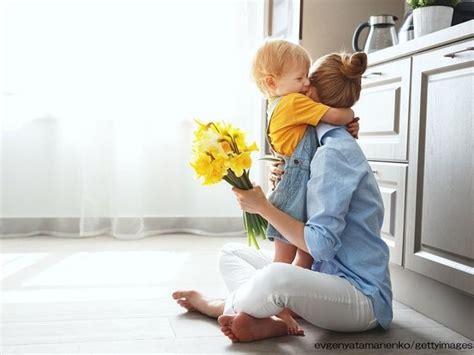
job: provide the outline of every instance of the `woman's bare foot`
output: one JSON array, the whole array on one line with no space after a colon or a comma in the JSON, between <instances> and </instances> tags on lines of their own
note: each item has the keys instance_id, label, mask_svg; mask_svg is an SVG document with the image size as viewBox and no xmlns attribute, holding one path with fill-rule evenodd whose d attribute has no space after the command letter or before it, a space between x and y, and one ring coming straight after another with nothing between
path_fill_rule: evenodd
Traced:
<instances>
[{"instance_id":1,"label":"woman's bare foot","mask_svg":"<svg viewBox=\"0 0 474 355\"><path fill-rule=\"evenodd\" d=\"M291 335L298 335L301 330L302 330L300 327L298 322L293 318L292 313L293 313L290 309L286 308L284 310L277 315L277 317L281 319L287 324L288 328L288 333Z\"/></svg>"},{"instance_id":2,"label":"woman's bare foot","mask_svg":"<svg viewBox=\"0 0 474 355\"><path fill-rule=\"evenodd\" d=\"M218 321L221 326L221 331L233 342L249 342L274 337L288 335L288 326L283 320L275 317L270 318L258 319L244 313L239 313L236 315L221 315L218 319ZM298 333L294 335L304 336L304 332L301 328Z\"/></svg>"},{"instance_id":3,"label":"woman's bare foot","mask_svg":"<svg viewBox=\"0 0 474 355\"><path fill-rule=\"evenodd\" d=\"M172 294L173 299L175 299L179 305L185 308L189 311L196 311L206 315L213 318L217 318L223 314L224 308L224 300L218 299L212 299L205 297L200 293L193 290L187 291L177 291Z\"/></svg>"}]
</instances>

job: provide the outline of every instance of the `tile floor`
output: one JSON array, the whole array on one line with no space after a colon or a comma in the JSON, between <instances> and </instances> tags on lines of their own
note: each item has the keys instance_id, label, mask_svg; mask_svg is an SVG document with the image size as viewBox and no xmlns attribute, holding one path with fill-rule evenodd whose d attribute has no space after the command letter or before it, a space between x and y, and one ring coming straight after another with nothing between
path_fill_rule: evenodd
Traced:
<instances>
[{"instance_id":1,"label":"tile floor","mask_svg":"<svg viewBox=\"0 0 474 355\"><path fill-rule=\"evenodd\" d=\"M394 301L394 321L388 333L376 330L363 333L340 333L327 331L302 322L306 332L306 337L284 337L265 340L249 344L232 344L221 334L216 321L198 314L187 313L169 297L173 290L195 288L211 296L224 297L227 292L217 270L217 250L228 241L245 241L240 238L224 238L182 235L171 235L146 238L138 241L121 241L108 237L80 239L68 239L49 237L39 237L0 240L1 282L0 309L0 354L43 353L47 354L118 353L178 353L225 354L229 353L252 354L337 354L342 353L371 354L445 354L453 352L445 350L395 350L400 343L414 344L447 342L451 343L472 344L470 340L398 302ZM356 342L392 346L392 350L324 350L315 346L355 346ZM270 243L263 246L272 248Z\"/></svg>"}]
</instances>

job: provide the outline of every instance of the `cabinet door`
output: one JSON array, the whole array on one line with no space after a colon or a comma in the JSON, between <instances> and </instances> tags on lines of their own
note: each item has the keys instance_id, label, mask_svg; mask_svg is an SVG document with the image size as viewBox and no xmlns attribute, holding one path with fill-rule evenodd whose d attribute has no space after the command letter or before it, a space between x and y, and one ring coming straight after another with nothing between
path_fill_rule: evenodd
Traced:
<instances>
[{"instance_id":1,"label":"cabinet door","mask_svg":"<svg viewBox=\"0 0 474 355\"><path fill-rule=\"evenodd\" d=\"M368 68L362 80L362 89L360 98L354 107L355 114L361 118L360 124L359 143L366 156L370 160L407 161L407 133L409 106L410 70L411 58L406 58L389 63L375 66Z\"/></svg>"},{"instance_id":2,"label":"cabinet door","mask_svg":"<svg viewBox=\"0 0 474 355\"><path fill-rule=\"evenodd\" d=\"M410 139L409 156L410 154L407 199L405 266L410 269L474 295L474 154L473 98L474 78L474 39L413 57L413 76Z\"/></svg>"},{"instance_id":3,"label":"cabinet door","mask_svg":"<svg viewBox=\"0 0 474 355\"><path fill-rule=\"evenodd\" d=\"M375 177L379 186L383 201L385 210L384 215L384 220L381 233L384 240L390 248L390 262L402 266L404 223L406 178L407 172L407 164L393 163L389 163L369 162L372 168Z\"/></svg>"}]
</instances>

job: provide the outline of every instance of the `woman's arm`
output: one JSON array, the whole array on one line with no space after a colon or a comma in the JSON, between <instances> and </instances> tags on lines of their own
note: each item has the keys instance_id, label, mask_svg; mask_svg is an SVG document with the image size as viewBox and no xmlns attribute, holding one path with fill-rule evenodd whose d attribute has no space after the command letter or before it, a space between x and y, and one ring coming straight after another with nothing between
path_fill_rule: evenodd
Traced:
<instances>
[{"instance_id":1,"label":"woman's arm","mask_svg":"<svg viewBox=\"0 0 474 355\"><path fill-rule=\"evenodd\" d=\"M322 151L313 161L311 165L312 176L307 185L307 210L310 217L306 223L301 222L274 207L266 198L260 187L256 186L251 190L243 190L232 188L242 209L248 212L260 214L294 245L313 256L315 261L328 260L334 257L341 244L340 237L346 226L346 216L354 193L358 187L364 171L357 168L358 164L347 160L340 152L333 148Z\"/></svg>"},{"instance_id":2,"label":"woman's arm","mask_svg":"<svg viewBox=\"0 0 474 355\"><path fill-rule=\"evenodd\" d=\"M256 186L250 190L242 190L234 187L233 190L242 209L250 213L255 213L260 215L264 218L271 224L286 238L294 245L298 248L308 253L309 253L304 237L304 228L305 224L276 208L266 198L260 186Z\"/></svg>"}]
</instances>

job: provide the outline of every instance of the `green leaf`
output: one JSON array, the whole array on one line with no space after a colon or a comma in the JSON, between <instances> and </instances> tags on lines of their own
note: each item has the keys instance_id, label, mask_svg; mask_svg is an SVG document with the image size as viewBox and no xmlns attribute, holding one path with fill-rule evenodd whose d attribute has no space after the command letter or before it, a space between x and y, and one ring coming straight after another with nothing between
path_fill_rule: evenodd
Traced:
<instances>
[{"instance_id":1,"label":"green leaf","mask_svg":"<svg viewBox=\"0 0 474 355\"><path fill-rule=\"evenodd\" d=\"M257 160L269 161L273 162L277 162L282 161L282 159L272 156L265 156L260 158Z\"/></svg>"},{"instance_id":2,"label":"green leaf","mask_svg":"<svg viewBox=\"0 0 474 355\"><path fill-rule=\"evenodd\" d=\"M407 4L412 8L414 9L422 7L433 6L442 6L455 7L459 2L459 0L407 0Z\"/></svg>"}]
</instances>

